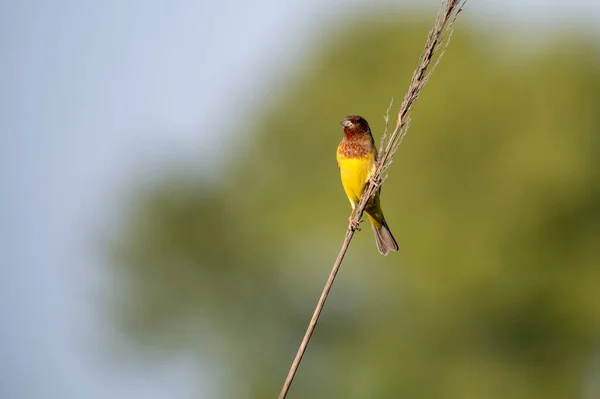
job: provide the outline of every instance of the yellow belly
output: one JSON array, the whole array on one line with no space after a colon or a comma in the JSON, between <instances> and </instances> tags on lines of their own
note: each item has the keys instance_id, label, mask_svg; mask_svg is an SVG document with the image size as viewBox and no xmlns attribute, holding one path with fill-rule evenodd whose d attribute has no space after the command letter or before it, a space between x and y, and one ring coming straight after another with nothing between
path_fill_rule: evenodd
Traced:
<instances>
[{"instance_id":1,"label":"yellow belly","mask_svg":"<svg viewBox=\"0 0 600 399\"><path fill-rule=\"evenodd\" d=\"M375 151L370 156L362 158L343 158L338 152L337 159L340 171L342 183L345 192L349 199L353 210L359 201L366 183L374 172L376 167L375 162Z\"/></svg>"}]
</instances>

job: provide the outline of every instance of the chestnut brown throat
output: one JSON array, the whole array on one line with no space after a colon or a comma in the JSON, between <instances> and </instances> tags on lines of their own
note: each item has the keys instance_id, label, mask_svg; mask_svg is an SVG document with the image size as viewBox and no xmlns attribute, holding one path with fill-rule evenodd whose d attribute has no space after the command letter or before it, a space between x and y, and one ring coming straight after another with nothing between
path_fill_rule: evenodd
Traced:
<instances>
[{"instance_id":1,"label":"chestnut brown throat","mask_svg":"<svg viewBox=\"0 0 600 399\"><path fill-rule=\"evenodd\" d=\"M372 157L374 149L376 153L374 142L368 122L363 118L357 115L347 116L341 123L344 127L344 137L338 148L339 154L344 158L357 158Z\"/></svg>"}]
</instances>

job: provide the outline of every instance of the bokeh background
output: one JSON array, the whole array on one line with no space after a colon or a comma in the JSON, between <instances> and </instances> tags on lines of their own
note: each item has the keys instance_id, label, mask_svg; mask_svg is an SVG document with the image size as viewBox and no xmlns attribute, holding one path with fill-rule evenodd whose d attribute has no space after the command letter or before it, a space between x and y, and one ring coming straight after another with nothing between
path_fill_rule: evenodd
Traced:
<instances>
[{"instance_id":1,"label":"bokeh background","mask_svg":"<svg viewBox=\"0 0 600 399\"><path fill-rule=\"evenodd\" d=\"M378 142L383 130L383 115L392 96L399 106L438 7L438 1L134 1L8 1L0 3L0 106L2 176L0 299L0 398L269 398L277 395L342 240L349 210L334 161L343 115L358 113L369 119ZM382 258L367 227L355 237L292 389L289 398L600 398L600 4L596 1L469 1L446 56L415 106L412 126L395 159L383 191L383 208L403 251Z\"/></svg>"}]
</instances>

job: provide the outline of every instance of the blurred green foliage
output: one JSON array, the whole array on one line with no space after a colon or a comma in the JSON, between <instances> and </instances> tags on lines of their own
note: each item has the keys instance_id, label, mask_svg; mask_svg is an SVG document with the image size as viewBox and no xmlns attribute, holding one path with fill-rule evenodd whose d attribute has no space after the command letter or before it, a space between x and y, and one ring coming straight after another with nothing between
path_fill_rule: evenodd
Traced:
<instances>
[{"instance_id":1,"label":"blurred green foliage","mask_svg":"<svg viewBox=\"0 0 600 399\"><path fill-rule=\"evenodd\" d=\"M383 190L382 205L402 251L382 258L377 252L370 228L355 237L288 398L587 398L598 369L600 342L600 56L595 46L579 37L565 37L540 49L516 50L479 36L478 30L461 21L449 50L416 105L410 130L397 155ZM346 114L360 114L369 120L378 140L383 128L383 115L392 95L398 107L421 50L429 25L391 20L369 22L369 29L345 29L310 56L296 55L301 65L277 98L266 99L262 112L234 125L238 139L224 157L230 159L218 184L206 183L189 170L158 178L153 187L141 192L115 243L115 267L125 283L115 311L135 339L169 351L194 353L220 375L221 397L244 398L276 397L344 236L350 209L340 184L334 153L343 132L338 123Z\"/></svg>"}]
</instances>

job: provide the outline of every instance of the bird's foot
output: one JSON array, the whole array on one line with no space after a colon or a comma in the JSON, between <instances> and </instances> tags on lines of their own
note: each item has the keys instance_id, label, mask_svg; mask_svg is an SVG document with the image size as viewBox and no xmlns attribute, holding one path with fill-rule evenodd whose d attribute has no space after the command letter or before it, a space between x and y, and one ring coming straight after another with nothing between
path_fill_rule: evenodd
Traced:
<instances>
[{"instance_id":1,"label":"bird's foot","mask_svg":"<svg viewBox=\"0 0 600 399\"><path fill-rule=\"evenodd\" d=\"M355 221L351 215L349 218L349 222L350 226L353 231L360 231L360 223L363 221Z\"/></svg>"}]
</instances>

